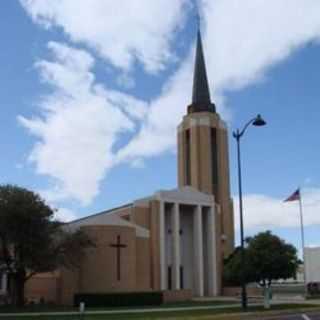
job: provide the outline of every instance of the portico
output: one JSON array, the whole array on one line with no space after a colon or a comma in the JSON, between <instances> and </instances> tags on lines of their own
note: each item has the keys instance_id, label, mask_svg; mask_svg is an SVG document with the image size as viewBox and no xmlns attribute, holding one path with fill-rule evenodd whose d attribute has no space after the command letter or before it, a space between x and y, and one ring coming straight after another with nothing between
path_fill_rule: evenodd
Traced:
<instances>
[{"instance_id":1,"label":"portico","mask_svg":"<svg viewBox=\"0 0 320 320\"><path fill-rule=\"evenodd\" d=\"M185 187L180 189L169 191L160 191L157 195L160 205L159 227L160 251L160 267L161 289L168 290L191 289L195 296L214 296L218 294L217 279L216 224L216 213L213 195L202 193L190 187Z\"/></svg>"}]
</instances>

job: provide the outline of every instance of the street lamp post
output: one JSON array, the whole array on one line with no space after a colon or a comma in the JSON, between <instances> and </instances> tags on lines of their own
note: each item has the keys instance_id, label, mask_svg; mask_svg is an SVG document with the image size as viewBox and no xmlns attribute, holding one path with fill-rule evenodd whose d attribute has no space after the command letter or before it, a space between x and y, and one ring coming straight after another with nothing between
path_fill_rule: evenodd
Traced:
<instances>
[{"instance_id":1,"label":"street lamp post","mask_svg":"<svg viewBox=\"0 0 320 320\"><path fill-rule=\"evenodd\" d=\"M237 149L238 171L238 178L239 198L240 220L240 231L241 263L242 267L241 274L241 302L242 308L245 312L247 309L247 295L246 290L245 267L245 263L244 240L244 235L243 216L243 212L242 189L242 181L241 162L240 139L244 134L246 130L251 124L255 126L263 126L267 123L262 119L261 115L258 114L255 118L251 119L244 127L241 131L238 129L233 133L233 137L237 140Z\"/></svg>"}]
</instances>

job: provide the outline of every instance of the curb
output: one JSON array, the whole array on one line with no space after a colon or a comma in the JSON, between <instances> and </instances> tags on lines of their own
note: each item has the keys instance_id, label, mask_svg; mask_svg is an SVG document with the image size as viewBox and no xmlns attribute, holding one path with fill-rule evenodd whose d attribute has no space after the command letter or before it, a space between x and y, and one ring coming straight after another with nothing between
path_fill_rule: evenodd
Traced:
<instances>
[{"instance_id":1,"label":"curb","mask_svg":"<svg viewBox=\"0 0 320 320\"><path fill-rule=\"evenodd\" d=\"M268 319L277 318L275 317L281 316L301 314L308 313L320 312L320 307L308 307L310 308L291 309L272 311L255 312L239 313L228 313L213 315L209 318L209 317L206 319L219 320L238 320L257 319L257 320L261 319L261 317Z\"/></svg>"}]
</instances>

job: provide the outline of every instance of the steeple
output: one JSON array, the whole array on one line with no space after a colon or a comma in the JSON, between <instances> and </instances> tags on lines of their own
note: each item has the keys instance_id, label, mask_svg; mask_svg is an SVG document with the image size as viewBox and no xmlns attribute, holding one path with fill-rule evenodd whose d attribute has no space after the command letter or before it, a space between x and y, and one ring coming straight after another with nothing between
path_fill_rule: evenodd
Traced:
<instances>
[{"instance_id":1,"label":"steeple","mask_svg":"<svg viewBox=\"0 0 320 320\"><path fill-rule=\"evenodd\" d=\"M194 71L193 85L192 100L192 104L188 108L188 113L201 112L215 112L215 105L211 102L208 81L203 50L200 27L197 34L197 41L195 62Z\"/></svg>"}]
</instances>

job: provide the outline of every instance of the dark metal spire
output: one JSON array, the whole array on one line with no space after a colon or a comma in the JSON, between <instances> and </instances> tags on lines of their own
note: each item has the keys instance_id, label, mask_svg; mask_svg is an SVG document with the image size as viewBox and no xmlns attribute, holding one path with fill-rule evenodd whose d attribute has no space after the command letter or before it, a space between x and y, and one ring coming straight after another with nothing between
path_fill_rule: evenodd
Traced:
<instances>
[{"instance_id":1,"label":"dark metal spire","mask_svg":"<svg viewBox=\"0 0 320 320\"><path fill-rule=\"evenodd\" d=\"M208 81L203 50L200 28L199 26L197 37L197 41L195 62L194 73L193 86L192 99L192 103L189 107L188 111L189 113L196 112L215 112L215 106L211 102Z\"/></svg>"}]
</instances>

